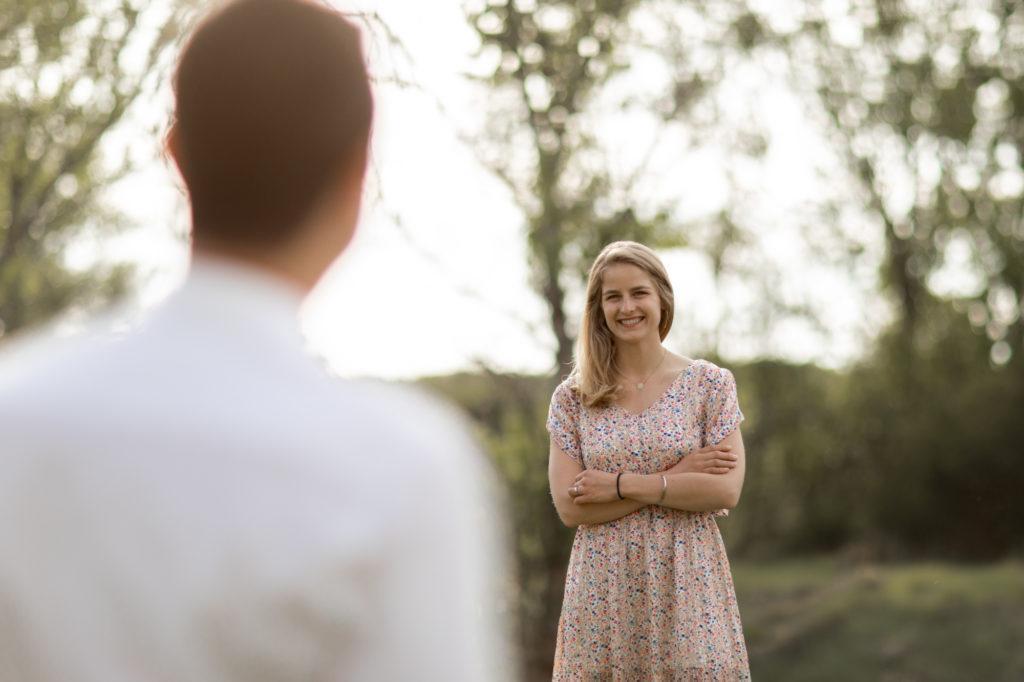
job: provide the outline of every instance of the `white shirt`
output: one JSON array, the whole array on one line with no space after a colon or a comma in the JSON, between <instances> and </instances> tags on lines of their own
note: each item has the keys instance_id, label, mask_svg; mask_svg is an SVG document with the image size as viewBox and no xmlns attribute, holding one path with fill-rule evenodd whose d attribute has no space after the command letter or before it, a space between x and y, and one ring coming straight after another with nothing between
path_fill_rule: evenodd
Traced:
<instances>
[{"instance_id":1,"label":"white shirt","mask_svg":"<svg viewBox=\"0 0 1024 682\"><path fill-rule=\"evenodd\" d=\"M275 278L238 265L200 260L183 286L135 331L119 338L99 336L71 343L29 342L0 355L0 680L106 682L122 680L504 680L510 674L494 606L501 565L489 481L480 454L447 410L402 388L332 379L305 353L296 322L300 294ZM374 333L353 322L353 333Z\"/></svg>"}]
</instances>

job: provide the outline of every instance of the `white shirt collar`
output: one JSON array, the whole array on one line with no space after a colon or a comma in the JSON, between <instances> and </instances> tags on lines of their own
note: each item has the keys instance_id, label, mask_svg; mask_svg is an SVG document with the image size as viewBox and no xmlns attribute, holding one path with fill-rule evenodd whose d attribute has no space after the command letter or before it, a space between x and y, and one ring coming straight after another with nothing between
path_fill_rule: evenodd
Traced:
<instances>
[{"instance_id":1,"label":"white shirt collar","mask_svg":"<svg viewBox=\"0 0 1024 682\"><path fill-rule=\"evenodd\" d=\"M253 303L264 309L270 305L293 316L297 314L306 294L298 285L262 267L239 260L204 254L198 254L193 256L185 287L196 286L218 290L224 303L226 298L238 299L233 302L241 306L247 306Z\"/></svg>"},{"instance_id":2,"label":"white shirt collar","mask_svg":"<svg viewBox=\"0 0 1024 682\"><path fill-rule=\"evenodd\" d=\"M258 266L235 260L203 254L194 256L185 282L169 303L172 309L188 309L204 311L203 315L216 327L231 320L253 324L279 336L299 338L299 312L306 293L297 285Z\"/></svg>"}]
</instances>

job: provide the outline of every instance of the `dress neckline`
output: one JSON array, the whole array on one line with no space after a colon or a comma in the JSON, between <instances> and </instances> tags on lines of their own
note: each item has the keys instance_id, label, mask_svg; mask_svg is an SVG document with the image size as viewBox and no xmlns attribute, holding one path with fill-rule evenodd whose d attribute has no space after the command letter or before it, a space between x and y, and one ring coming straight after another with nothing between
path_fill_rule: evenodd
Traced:
<instances>
[{"instance_id":1,"label":"dress neckline","mask_svg":"<svg viewBox=\"0 0 1024 682\"><path fill-rule=\"evenodd\" d=\"M681 370L673 380L661 393L661 394L639 412L631 412L617 403L612 403L612 407L631 417L637 417L642 416L664 400L669 395L672 390L689 372L692 368L702 361L698 359L694 359L691 363Z\"/></svg>"}]
</instances>

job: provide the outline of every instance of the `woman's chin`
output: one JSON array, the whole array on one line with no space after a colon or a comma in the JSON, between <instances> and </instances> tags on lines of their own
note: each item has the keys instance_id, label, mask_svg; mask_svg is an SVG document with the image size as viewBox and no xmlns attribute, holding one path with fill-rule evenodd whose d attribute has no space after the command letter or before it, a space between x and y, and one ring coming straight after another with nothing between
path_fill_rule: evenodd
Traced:
<instances>
[{"instance_id":1,"label":"woman's chin","mask_svg":"<svg viewBox=\"0 0 1024 682\"><path fill-rule=\"evenodd\" d=\"M613 335L617 342L625 344L641 344L648 343L652 341L660 343L660 339L655 330L645 329L643 330L616 330Z\"/></svg>"}]
</instances>

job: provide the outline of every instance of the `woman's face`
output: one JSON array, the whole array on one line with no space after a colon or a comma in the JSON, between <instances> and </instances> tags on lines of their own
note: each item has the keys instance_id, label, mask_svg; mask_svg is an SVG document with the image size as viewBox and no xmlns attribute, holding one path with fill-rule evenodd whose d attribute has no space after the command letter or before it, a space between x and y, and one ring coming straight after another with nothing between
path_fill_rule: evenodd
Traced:
<instances>
[{"instance_id":1,"label":"woman's face","mask_svg":"<svg viewBox=\"0 0 1024 682\"><path fill-rule=\"evenodd\" d=\"M602 278L601 304L606 323L617 341L628 342L637 342L652 337L660 342L659 328L661 313L659 295L652 279L646 271L632 264L618 263L610 266L606 269Z\"/></svg>"}]
</instances>

